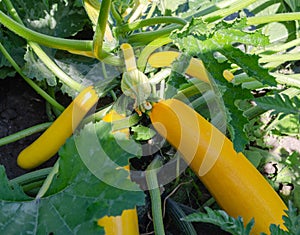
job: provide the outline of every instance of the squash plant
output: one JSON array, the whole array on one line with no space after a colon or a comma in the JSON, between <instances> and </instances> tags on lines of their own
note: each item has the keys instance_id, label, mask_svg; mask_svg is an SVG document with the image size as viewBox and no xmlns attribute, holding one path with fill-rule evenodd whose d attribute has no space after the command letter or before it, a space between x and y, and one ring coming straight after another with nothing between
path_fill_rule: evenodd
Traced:
<instances>
[{"instance_id":1,"label":"squash plant","mask_svg":"<svg viewBox=\"0 0 300 235\"><path fill-rule=\"evenodd\" d=\"M289 205L289 211L276 191L282 191L279 185L292 184L294 189L290 195L281 195L286 203L290 199L299 209L299 169L296 165L299 157L296 152L286 158L281 154L273 155L267 151L266 137L282 131L283 120L299 120L300 86L298 75L283 73L281 69L289 62L292 68L299 59L298 46L299 3L293 0L273 1L247 0L199 1L134 1L88 0L19 1L1 0L0 5L0 77L12 76L17 72L49 104L49 116L56 115L56 120L51 124L40 125L0 139L1 145L15 141L32 133L47 129L34 143L20 153L18 160L19 166L28 169L34 168L51 157L58 151L59 159L53 167L31 172L9 181L1 165L0 212L0 231L4 233L67 234L116 234L137 233L137 209L141 219L145 200L145 188L150 191L154 231L162 235L167 227L163 222L164 206L160 198L181 186L180 161L175 157L181 154L212 195L212 207L226 211L207 209L208 214L198 214L194 220L211 222L235 234L285 233L282 229L294 234L299 233L299 218L293 206ZM168 160L177 162L173 186L158 188L161 173L168 164ZM194 227L183 220L184 214L174 202L171 207L183 234L195 234ZM259 172L269 160L287 170L289 175L276 171L276 177L265 179ZM66 109L54 98L57 91L61 91L74 99ZM206 150L211 154L205 172L198 172ZM268 117L266 133L261 128L261 117ZM132 180L138 172L147 178L137 183ZM209 202L203 203L200 192L197 199L201 211ZM229 230L224 226L229 222L236 226L236 231ZM202 135L202 128L217 134L209 136ZM193 182L194 191L201 191L197 184ZM103 105L104 98L111 100L108 105ZM216 143L216 136L222 137L221 143ZM184 119L184 123L178 123L175 118ZM166 128L161 128L156 122L162 122ZM282 35L278 33L277 27L282 28ZM167 142L161 140L160 134L166 138ZM212 142L215 148L204 144ZM289 218L281 219L286 212ZM151 127L151 121L157 133Z\"/></svg>"}]
</instances>

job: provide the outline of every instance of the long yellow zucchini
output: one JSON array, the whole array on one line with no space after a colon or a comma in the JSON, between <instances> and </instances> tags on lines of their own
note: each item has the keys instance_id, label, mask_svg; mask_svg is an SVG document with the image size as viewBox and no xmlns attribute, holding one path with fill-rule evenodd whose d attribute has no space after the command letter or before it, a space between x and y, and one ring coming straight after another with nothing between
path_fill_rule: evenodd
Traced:
<instances>
[{"instance_id":1,"label":"long yellow zucchini","mask_svg":"<svg viewBox=\"0 0 300 235\"><path fill-rule=\"evenodd\" d=\"M222 208L230 215L234 217L242 216L245 222L249 222L251 218L255 218L254 234L258 234L261 232L269 233L269 224L278 224L285 229L282 218L287 207L278 195L259 172L247 159L242 153L238 153L234 150L232 142L221 132L191 108L180 101L174 99L170 99L154 104L150 116L151 121L155 129L173 145L183 156L186 161L204 184Z\"/></svg>"},{"instance_id":2,"label":"long yellow zucchini","mask_svg":"<svg viewBox=\"0 0 300 235\"><path fill-rule=\"evenodd\" d=\"M71 136L73 132L90 109L96 104L98 100L98 96L92 86L91 86L84 89L72 102L64 111L43 134L36 140L30 145L21 152L18 157L17 162L20 167L26 169L31 169L36 167L48 160L54 155L65 142L67 138Z\"/></svg>"}]
</instances>

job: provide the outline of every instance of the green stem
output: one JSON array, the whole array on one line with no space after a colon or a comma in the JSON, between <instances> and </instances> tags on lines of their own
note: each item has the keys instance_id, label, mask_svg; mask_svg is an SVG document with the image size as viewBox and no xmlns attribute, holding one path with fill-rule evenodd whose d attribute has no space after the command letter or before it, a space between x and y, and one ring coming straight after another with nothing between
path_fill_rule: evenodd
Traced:
<instances>
[{"instance_id":1,"label":"green stem","mask_svg":"<svg viewBox=\"0 0 300 235\"><path fill-rule=\"evenodd\" d=\"M255 54L259 54L264 52L267 51L277 52L284 51L293 47L300 45L300 38L298 38L296 39L291 41L283 44L281 45L277 45L277 44L269 46L268 46L265 48L264 49L255 51Z\"/></svg>"},{"instance_id":2,"label":"green stem","mask_svg":"<svg viewBox=\"0 0 300 235\"><path fill-rule=\"evenodd\" d=\"M209 6L209 7L196 13L188 17L184 20L190 20L194 16L204 16L204 19L208 22L212 22L227 16L233 13L246 7L257 0L239 0L235 1L231 0L226 0L217 4L213 6ZM147 44L155 39L159 37L165 36L170 34L173 30L182 28L182 25L171 25L166 27L162 29L154 31L138 33L128 36L128 43L138 45L143 45Z\"/></svg>"},{"instance_id":3,"label":"green stem","mask_svg":"<svg viewBox=\"0 0 300 235\"><path fill-rule=\"evenodd\" d=\"M284 84L288 86L292 86L297 87L300 89L300 81L299 79L300 75L298 74L294 74L288 75L277 73L271 73L272 76L274 76L277 82L277 83ZM243 74L236 75L232 81L234 85L237 85L242 84L242 86L248 89L252 89L257 85L258 87L259 83L255 78L250 77L245 73L241 73Z\"/></svg>"},{"instance_id":4,"label":"green stem","mask_svg":"<svg viewBox=\"0 0 300 235\"><path fill-rule=\"evenodd\" d=\"M221 1L214 4L220 9L226 8L231 6L232 5L237 4L237 2L236 4L237 0L225 0Z\"/></svg>"},{"instance_id":5,"label":"green stem","mask_svg":"<svg viewBox=\"0 0 300 235\"><path fill-rule=\"evenodd\" d=\"M249 119L250 120L264 113L264 112L268 110L266 110L258 106L254 106L244 111L243 115ZM291 87L281 92L281 94L285 94L289 96L289 98L291 98L295 96L300 94L300 90L297 88L295 88Z\"/></svg>"},{"instance_id":6,"label":"green stem","mask_svg":"<svg viewBox=\"0 0 300 235\"><path fill-rule=\"evenodd\" d=\"M10 55L6 49L5 49L1 43L0 44L0 50L5 57L11 64L14 68L23 78L36 92L40 95L49 103L61 111L65 110L63 109L65 108L61 105L54 99L37 85L32 80L25 76L21 69L15 61Z\"/></svg>"},{"instance_id":7,"label":"green stem","mask_svg":"<svg viewBox=\"0 0 300 235\"><path fill-rule=\"evenodd\" d=\"M152 77L149 80L150 84L151 84L155 85L159 83L163 80L167 78L171 73L171 69L170 68L166 68L158 72Z\"/></svg>"},{"instance_id":8,"label":"green stem","mask_svg":"<svg viewBox=\"0 0 300 235\"><path fill-rule=\"evenodd\" d=\"M151 201L152 213L154 228L155 234L163 235L165 234L164 227L162 212L162 205L161 200L160 189L158 184L157 173L158 169L161 165L162 164L159 158L155 158L150 164L147 169L145 173L147 183L149 190Z\"/></svg>"},{"instance_id":9,"label":"green stem","mask_svg":"<svg viewBox=\"0 0 300 235\"><path fill-rule=\"evenodd\" d=\"M299 80L300 75L298 74L286 75L275 73L271 74L274 76L275 76L277 82L281 84L286 84L284 85L292 86L296 87L300 89L300 78Z\"/></svg>"},{"instance_id":10,"label":"green stem","mask_svg":"<svg viewBox=\"0 0 300 235\"><path fill-rule=\"evenodd\" d=\"M132 23L128 23L124 25L120 26L115 30L120 33L124 33L129 31L133 31L135 30L143 27L148 26L159 24L168 24L172 23L181 25L185 25L187 22L187 21L181 18L169 16L161 16L163 17L158 17L140 20Z\"/></svg>"},{"instance_id":11,"label":"green stem","mask_svg":"<svg viewBox=\"0 0 300 235\"><path fill-rule=\"evenodd\" d=\"M27 193L30 197L30 195L34 195L38 192L39 188L43 185L44 179L36 181L35 182L29 183L23 186L22 187L23 191Z\"/></svg>"},{"instance_id":12,"label":"green stem","mask_svg":"<svg viewBox=\"0 0 300 235\"><path fill-rule=\"evenodd\" d=\"M261 55L261 58L259 59L259 63L279 62L283 63L287 61L296 61L300 60L300 53L287 53L287 54L269 55Z\"/></svg>"},{"instance_id":13,"label":"green stem","mask_svg":"<svg viewBox=\"0 0 300 235\"><path fill-rule=\"evenodd\" d=\"M85 118L83 123L87 123L95 121L101 121L103 118L113 106L112 104L106 107L104 107L99 111L98 112L91 115Z\"/></svg>"},{"instance_id":14,"label":"green stem","mask_svg":"<svg viewBox=\"0 0 300 235\"><path fill-rule=\"evenodd\" d=\"M218 20L234 13L240 10L245 8L251 4L257 1L258 0L240 0L233 2L234 1L230 1L231 5L226 4L226 6L230 6L228 8L224 8L213 12L204 16L203 19L207 22L212 22Z\"/></svg>"},{"instance_id":15,"label":"green stem","mask_svg":"<svg viewBox=\"0 0 300 235\"><path fill-rule=\"evenodd\" d=\"M113 131L120 130L122 129L131 127L135 125L140 121L140 116L139 118L138 114L134 114L130 116L121 120L113 121L112 124L112 129Z\"/></svg>"},{"instance_id":16,"label":"green stem","mask_svg":"<svg viewBox=\"0 0 300 235\"><path fill-rule=\"evenodd\" d=\"M268 87L268 85L265 85L260 82L256 80L254 81L252 81L246 82L242 84L242 88L244 88L250 90L260 89L261 88Z\"/></svg>"},{"instance_id":17,"label":"green stem","mask_svg":"<svg viewBox=\"0 0 300 235\"><path fill-rule=\"evenodd\" d=\"M175 25L171 25L173 26L166 27L162 29L154 31L150 31L139 33L134 34L129 36L128 38L128 42L131 44L140 45L144 45L149 43L157 38L161 37L165 37L169 35L173 30L182 28L182 26Z\"/></svg>"},{"instance_id":18,"label":"green stem","mask_svg":"<svg viewBox=\"0 0 300 235\"><path fill-rule=\"evenodd\" d=\"M25 39L29 41L32 41L45 46L58 49L65 50L91 51L92 49L92 41L88 40L74 40L54 37L42 34L27 28L19 22L19 23L16 22L7 16L0 10L0 23L1 23L6 27L12 31Z\"/></svg>"},{"instance_id":19,"label":"green stem","mask_svg":"<svg viewBox=\"0 0 300 235\"><path fill-rule=\"evenodd\" d=\"M210 198L205 202L204 202L202 206L203 208L206 207L210 207L216 202L214 198L212 197Z\"/></svg>"},{"instance_id":20,"label":"green stem","mask_svg":"<svg viewBox=\"0 0 300 235\"><path fill-rule=\"evenodd\" d=\"M59 161L56 161L56 162L52 168L50 172L44 182L42 186L36 196L36 199L39 199L45 195L50 186L54 176L58 173L59 167Z\"/></svg>"},{"instance_id":21,"label":"green stem","mask_svg":"<svg viewBox=\"0 0 300 235\"><path fill-rule=\"evenodd\" d=\"M210 90L206 92L200 97L191 102L192 107L194 107L196 109L209 102L213 101L216 97L215 93L211 90Z\"/></svg>"},{"instance_id":22,"label":"green stem","mask_svg":"<svg viewBox=\"0 0 300 235\"><path fill-rule=\"evenodd\" d=\"M37 181L44 180L51 171L52 169L52 167L48 167L50 168L45 168L31 172L24 174L9 181L10 186L11 185L18 184L22 186L29 184L30 184Z\"/></svg>"},{"instance_id":23,"label":"green stem","mask_svg":"<svg viewBox=\"0 0 300 235\"><path fill-rule=\"evenodd\" d=\"M118 98L116 94L112 89L110 92L110 93L113 99L113 101L117 101Z\"/></svg>"},{"instance_id":24,"label":"green stem","mask_svg":"<svg viewBox=\"0 0 300 235\"><path fill-rule=\"evenodd\" d=\"M247 18L247 24L250 25L254 25L265 24L267 23L276 22L291 21L300 20L300 16L299 12L294 12L296 13L279 13L270 15L258 16L251 17Z\"/></svg>"},{"instance_id":25,"label":"green stem","mask_svg":"<svg viewBox=\"0 0 300 235\"><path fill-rule=\"evenodd\" d=\"M110 9L111 1L112 0L103 0L101 3L100 11L99 12L98 21L97 23L93 41L93 47L94 55L100 60L104 59L107 55L104 52L102 46L103 48L104 37L107 25L107 22Z\"/></svg>"},{"instance_id":26,"label":"green stem","mask_svg":"<svg viewBox=\"0 0 300 235\"><path fill-rule=\"evenodd\" d=\"M0 139L0 146L2 146L16 141L31 135L42 131L48 128L52 123L50 122L47 123L39 124L23 130L5 137L1 138Z\"/></svg>"},{"instance_id":27,"label":"green stem","mask_svg":"<svg viewBox=\"0 0 300 235\"><path fill-rule=\"evenodd\" d=\"M153 1L150 3L152 3L151 7L147 14L146 19L147 19L151 18L154 12L157 5L157 1Z\"/></svg>"},{"instance_id":28,"label":"green stem","mask_svg":"<svg viewBox=\"0 0 300 235\"><path fill-rule=\"evenodd\" d=\"M168 197L166 204L166 208L168 212L169 212L172 219L175 223L175 226L180 228L180 234L197 235L197 233L191 222L183 221L182 218L183 218L187 215L184 212L176 202L169 198Z\"/></svg>"},{"instance_id":29,"label":"green stem","mask_svg":"<svg viewBox=\"0 0 300 235\"><path fill-rule=\"evenodd\" d=\"M119 13L115 7L115 6L112 2L111 7L111 12L114 19L116 20L117 24L118 25L119 25L123 22L122 18Z\"/></svg>"},{"instance_id":30,"label":"green stem","mask_svg":"<svg viewBox=\"0 0 300 235\"><path fill-rule=\"evenodd\" d=\"M52 71L54 75L60 79L60 81L73 89L77 91L81 91L83 88L83 86L79 83L74 80L69 76L61 69L57 65L43 50L38 44L32 42L28 42L28 43L30 46L39 57L44 64Z\"/></svg>"},{"instance_id":31,"label":"green stem","mask_svg":"<svg viewBox=\"0 0 300 235\"><path fill-rule=\"evenodd\" d=\"M198 80L200 79L196 79L194 84L189 87L186 88L178 92L173 98L178 99L183 101L188 98L195 95L199 94L203 94L205 92L209 90L211 90L211 86L208 83L204 82ZM191 81L193 81L192 79Z\"/></svg>"}]
</instances>

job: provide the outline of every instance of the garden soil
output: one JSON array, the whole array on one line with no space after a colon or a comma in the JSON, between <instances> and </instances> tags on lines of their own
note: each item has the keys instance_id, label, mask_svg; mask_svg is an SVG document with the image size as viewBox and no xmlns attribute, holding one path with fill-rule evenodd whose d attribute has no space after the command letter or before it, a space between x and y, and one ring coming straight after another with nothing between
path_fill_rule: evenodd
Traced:
<instances>
[{"instance_id":1,"label":"garden soil","mask_svg":"<svg viewBox=\"0 0 300 235\"><path fill-rule=\"evenodd\" d=\"M45 100L37 94L21 77L13 77L0 80L0 138L9 135L38 124L44 123L49 121L45 111ZM38 133L22 139L13 143L0 147L0 164L5 167L8 178L11 179L21 175L29 171L21 169L17 164L17 157L21 150L25 148L37 138L42 133ZM53 165L56 157L55 157L39 167L42 168Z\"/></svg>"}]
</instances>

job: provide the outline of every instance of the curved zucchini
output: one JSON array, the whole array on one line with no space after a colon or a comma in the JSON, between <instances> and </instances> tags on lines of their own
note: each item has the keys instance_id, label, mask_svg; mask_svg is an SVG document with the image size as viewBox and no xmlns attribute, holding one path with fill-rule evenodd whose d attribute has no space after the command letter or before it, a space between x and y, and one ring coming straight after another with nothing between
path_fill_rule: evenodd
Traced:
<instances>
[{"instance_id":1,"label":"curved zucchini","mask_svg":"<svg viewBox=\"0 0 300 235\"><path fill-rule=\"evenodd\" d=\"M278 195L259 172L247 159L242 153L238 153L234 150L232 142L221 132L190 107L178 100L170 99L154 104L150 116L151 121L155 129L164 137L181 153L192 169L198 176L222 208L230 215L234 217L242 216L245 222L249 222L251 218L255 218L255 225L253 229L253 234L258 234L261 232L269 233L269 224L278 224L284 229L282 217L287 207Z\"/></svg>"},{"instance_id":2,"label":"curved zucchini","mask_svg":"<svg viewBox=\"0 0 300 235\"><path fill-rule=\"evenodd\" d=\"M27 169L31 169L36 167L48 160L52 157L72 134L73 132L87 113L98 101L98 96L92 86L91 86L84 89L72 102L56 120L52 124L41 136L30 145L23 150L19 155L17 161L18 165L22 168Z\"/></svg>"}]
</instances>

